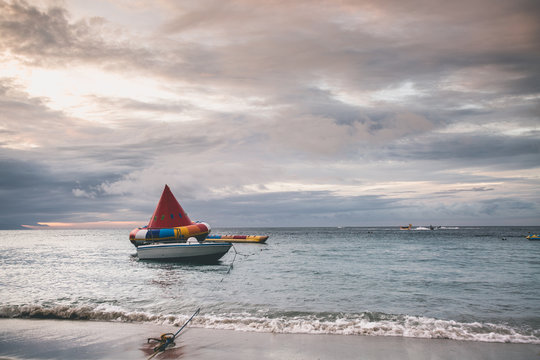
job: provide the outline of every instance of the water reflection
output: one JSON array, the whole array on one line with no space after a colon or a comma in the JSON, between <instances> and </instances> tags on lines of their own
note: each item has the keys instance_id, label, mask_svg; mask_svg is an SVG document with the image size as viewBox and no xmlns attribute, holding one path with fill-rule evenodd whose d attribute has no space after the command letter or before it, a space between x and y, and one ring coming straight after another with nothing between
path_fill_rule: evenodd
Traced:
<instances>
[{"instance_id":1,"label":"water reflection","mask_svg":"<svg viewBox=\"0 0 540 360\"><path fill-rule=\"evenodd\" d=\"M165 351L159 353L153 358L166 359L179 359L183 357L185 353L185 345L179 345L180 339L175 339L176 345L167 347ZM144 344L140 349L143 353L147 359L154 355L154 349L158 343L150 341Z\"/></svg>"}]
</instances>

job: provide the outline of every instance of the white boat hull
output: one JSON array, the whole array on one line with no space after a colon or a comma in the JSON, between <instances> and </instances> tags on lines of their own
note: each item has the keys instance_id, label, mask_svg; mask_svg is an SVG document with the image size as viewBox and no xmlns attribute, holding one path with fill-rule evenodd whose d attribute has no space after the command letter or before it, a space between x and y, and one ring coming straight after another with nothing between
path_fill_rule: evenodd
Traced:
<instances>
[{"instance_id":1,"label":"white boat hull","mask_svg":"<svg viewBox=\"0 0 540 360\"><path fill-rule=\"evenodd\" d=\"M137 252L139 260L158 260L181 261L190 261L207 262L216 261L226 254L232 245L231 243L198 243L194 244L184 243L170 243L168 244L156 244L144 245L137 247Z\"/></svg>"}]
</instances>

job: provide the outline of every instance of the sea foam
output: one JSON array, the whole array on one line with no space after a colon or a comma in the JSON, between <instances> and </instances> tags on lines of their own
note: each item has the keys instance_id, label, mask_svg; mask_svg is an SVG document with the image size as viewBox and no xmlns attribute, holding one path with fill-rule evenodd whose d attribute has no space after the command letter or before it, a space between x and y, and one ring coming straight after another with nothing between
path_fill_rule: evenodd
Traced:
<instances>
[{"instance_id":1,"label":"sea foam","mask_svg":"<svg viewBox=\"0 0 540 360\"><path fill-rule=\"evenodd\" d=\"M319 334L381 336L397 336L417 338L447 339L473 341L540 344L540 330L514 328L507 325L474 322L468 323L415 316L377 313L343 314L299 314L256 315L245 313L237 313L219 314L205 313L203 308L203 313L192 320L191 326L203 328L242 331L290 334ZM0 318L35 318L129 322L154 323L173 326L181 326L191 315L165 314L156 314L134 311L126 311L114 306L100 304L95 307L62 305L47 307L36 305L10 305L0 307Z\"/></svg>"}]
</instances>

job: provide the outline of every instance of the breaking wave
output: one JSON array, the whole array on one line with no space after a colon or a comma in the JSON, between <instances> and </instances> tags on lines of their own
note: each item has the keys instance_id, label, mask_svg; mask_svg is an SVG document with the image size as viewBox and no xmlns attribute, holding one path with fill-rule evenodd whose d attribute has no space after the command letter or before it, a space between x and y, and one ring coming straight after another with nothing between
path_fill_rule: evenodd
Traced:
<instances>
[{"instance_id":1,"label":"breaking wave","mask_svg":"<svg viewBox=\"0 0 540 360\"><path fill-rule=\"evenodd\" d=\"M540 331L528 328L515 328L508 325L475 322L467 323L416 316L387 314L372 312L366 312L357 314L327 313L283 313L255 315L246 313L214 314L210 313L200 315L193 319L191 326L203 328L258 332L264 332L290 334L294 333L378 336L393 336L474 341L540 344ZM131 312L109 305L75 307L67 305L60 305L49 307L37 305L7 305L0 307L0 317L5 318L59 319L153 323L180 326L188 319L190 315L154 314L143 312Z\"/></svg>"}]
</instances>

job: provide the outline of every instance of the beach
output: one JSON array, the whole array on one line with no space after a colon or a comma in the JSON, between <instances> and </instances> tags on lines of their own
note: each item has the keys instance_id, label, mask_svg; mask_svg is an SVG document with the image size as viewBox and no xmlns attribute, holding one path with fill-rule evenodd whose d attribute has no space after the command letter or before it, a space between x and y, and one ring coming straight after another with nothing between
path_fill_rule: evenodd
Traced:
<instances>
[{"instance_id":1,"label":"beach","mask_svg":"<svg viewBox=\"0 0 540 360\"><path fill-rule=\"evenodd\" d=\"M525 344L489 343L484 342L380 336L289 334L279 334L207 329L188 327L176 339L176 346L154 357L154 359L233 359L237 360L258 359L413 359L540 359L540 345ZM179 328L170 326L151 324L90 321L16 319L0 319L0 359L145 359L152 355L154 345L146 343L148 337L158 337L165 332L176 332Z\"/></svg>"}]
</instances>

